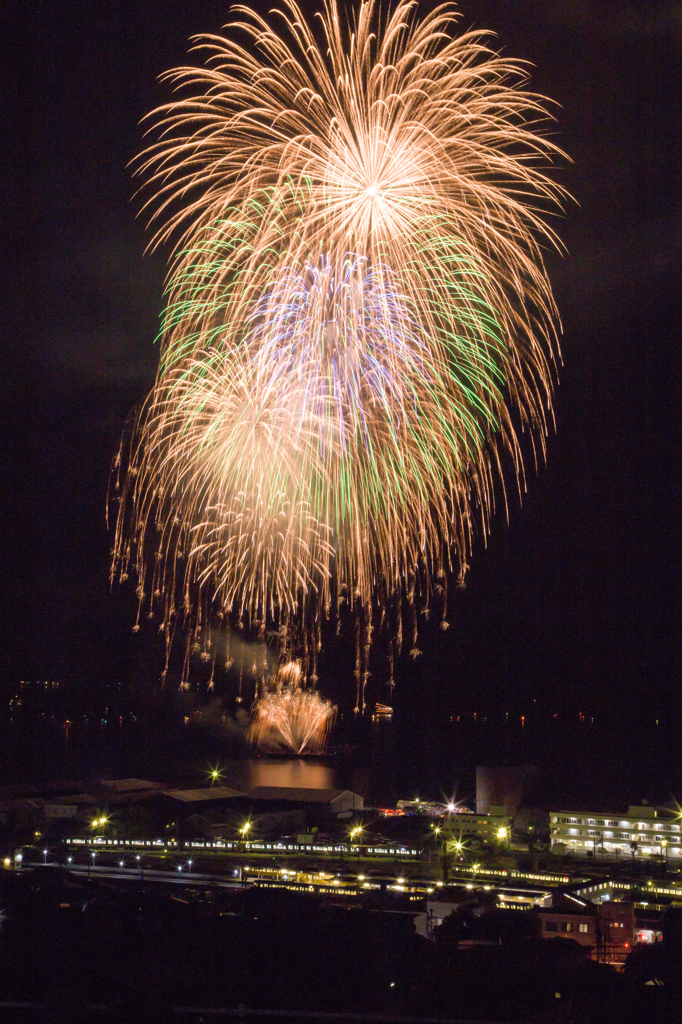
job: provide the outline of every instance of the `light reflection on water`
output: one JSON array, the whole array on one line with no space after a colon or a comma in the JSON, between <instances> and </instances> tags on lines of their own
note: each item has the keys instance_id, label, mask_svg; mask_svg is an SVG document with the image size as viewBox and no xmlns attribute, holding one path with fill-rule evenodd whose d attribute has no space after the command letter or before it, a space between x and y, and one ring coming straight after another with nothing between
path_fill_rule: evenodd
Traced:
<instances>
[{"instance_id":1,"label":"light reflection on water","mask_svg":"<svg viewBox=\"0 0 682 1024\"><path fill-rule=\"evenodd\" d=\"M245 791L261 786L325 789L336 788L335 772L326 764L317 762L311 759L268 759L252 758L229 762L222 766L223 784Z\"/></svg>"}]
</instances>

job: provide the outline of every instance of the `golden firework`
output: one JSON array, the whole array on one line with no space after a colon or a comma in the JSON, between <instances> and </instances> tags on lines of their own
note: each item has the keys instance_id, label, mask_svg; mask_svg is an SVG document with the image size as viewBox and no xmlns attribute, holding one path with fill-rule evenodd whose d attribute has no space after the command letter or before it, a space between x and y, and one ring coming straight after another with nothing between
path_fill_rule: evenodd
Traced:
<instances>
[{"instance_id":1,"label":"golden firework","mask_svg":"<svg viewBox=\"0 0 682 1024\"><path fill-rule=\"evenodd\" d=\"M263 749L275 751L286 750L297 754L317 752L323 749L336 714L336 709L331 702L320 697L315 689L304 689L301 668L299 662L289 662L281 666L273 686L254 705L250 736L251 742Z\"/></svg>"},{"instance_id":2,"label":"golden firework","mask_svg":"<svg viewBox=\"0 0 682 1024\"><path fill-rule=\"evenodd\" d=\"M240 6L227 34L197 39L206 66L175 70L166 76L183 94L155 114L157 139L143 155L139 169L147 178L158 244L175 238L157 379L120 461L114 576L138 575L140 608L159 614L169 642L178 620L186 624L189 643L210 656L217 623L233 622L261 632L272 625L313 671L321 621L347 600L357 614L358 706L362 706L374 613L390 609L396 650L402 641L401 601L429 603L434 577L440 590L451 568L464 573L475 522L486 532L501 449L509 451L518 478L524 473L514 424L527 429L544 452L558 321L541 249L557 241L543 214L558 205L562 191L545 172L560 151L536 130L546 114L542 99L524 90L525 68L488 50L485 31L452 35L458 13L448 4L419 20L412 2L399 1L387 15L374 0L359 4L350 25L341 20L336 0L324 4L318 40L295 3L283 0L280 34L252 10Z\"/></svg>"}]
</instances>

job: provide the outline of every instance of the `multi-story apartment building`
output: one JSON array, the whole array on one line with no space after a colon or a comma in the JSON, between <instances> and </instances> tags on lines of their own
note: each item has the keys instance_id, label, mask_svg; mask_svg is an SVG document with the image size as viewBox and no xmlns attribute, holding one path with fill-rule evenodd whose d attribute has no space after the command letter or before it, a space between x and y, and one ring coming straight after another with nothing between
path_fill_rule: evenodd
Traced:
<instances>
[{"instance_id":1,"label":"multi-story apartment building","mask_svg":"<svg viewBox=\"0 0 682 1024\"><path fill-rule=\"evenodd\" d=\"M636 855L644 857L659 856L676 863L682 861L682 820L679 815L669 809L646 806L630 806L626 815L613 812L594 812L550 811L550 836L551 846L556 853L565 851L583 855L590 853L597 857L611 858Z\"/></svg>"}]
</instances>

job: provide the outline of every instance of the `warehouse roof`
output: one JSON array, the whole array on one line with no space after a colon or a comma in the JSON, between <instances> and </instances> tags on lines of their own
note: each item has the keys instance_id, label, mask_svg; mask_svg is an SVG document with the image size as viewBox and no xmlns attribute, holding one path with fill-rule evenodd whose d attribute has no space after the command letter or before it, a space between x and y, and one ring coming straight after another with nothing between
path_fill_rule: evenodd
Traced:
<instances>
[{"instance_id":1,"label":"warehouse roof","mask_svg":"<svg viewBox=\"0 0 682 1024\"><path fill-rule=\"evenodd\" d=\"M330 804L347 791L335 789L318 789L293 787L257 786L247 794L253 799L295 801L313 803L326 803Z\"/></svg>"},{"instance_id":2,"label":"warehouse roof","mask_svg":"<svg viewBox=\"0 0 682 1024\"><path fill-rule=\"evenodd\" d=\"M163 789L163 784L156 782L134 778L104 781L102 781L101 785L118 793L124 793L145 790L150 790Z\"/></svg>"},{"instance_id":3,"label":"warehouse roof","mask_svg":"<svg viewBox=\"0 0 682 1024\"><path fill-rule=\"evenodd\" d=\"M166 790L163 795L185 803L200 802L218 800L244 796L246 794L227 787L218 786L193 789L181 790Z\"/></svg>"}]
</instances>

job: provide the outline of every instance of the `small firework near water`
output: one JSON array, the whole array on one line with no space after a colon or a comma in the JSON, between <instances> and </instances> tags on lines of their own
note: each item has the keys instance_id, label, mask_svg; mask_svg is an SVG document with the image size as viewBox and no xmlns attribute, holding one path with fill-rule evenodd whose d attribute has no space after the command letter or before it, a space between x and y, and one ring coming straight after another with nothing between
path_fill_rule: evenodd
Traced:
<instances>
[{"instance_id":1,"label":"small firework near water","mask_svg":"<svg viewBox=\"0 0 682 1024\"><path fill-rule=\"evenodd\" d=\"M253 720L250 731L250 741L263 750L278 751L290 751L297 754L319 752L323 749L336 714L336 707L328 700L323 699L316 690L302 688L303 678L300 663L290 662L280 668L272 689L255 702Z\"/></svg>"}]
</instances>

